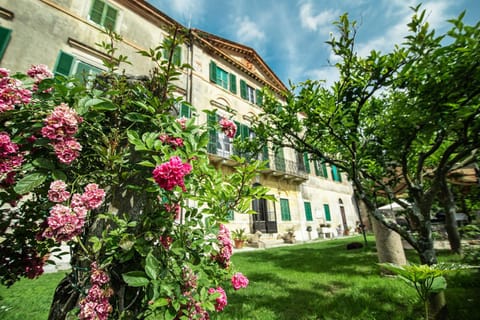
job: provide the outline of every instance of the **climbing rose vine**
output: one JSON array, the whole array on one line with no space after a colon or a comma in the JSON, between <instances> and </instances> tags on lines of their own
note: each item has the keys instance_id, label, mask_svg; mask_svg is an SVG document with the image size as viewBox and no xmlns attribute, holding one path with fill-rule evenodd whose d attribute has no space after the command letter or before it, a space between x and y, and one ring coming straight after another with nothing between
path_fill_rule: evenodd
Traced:
<instances>
[{"instance_id":1,"label":"climbing rose vine","mask_svg":"<svg viewBox=\"0 0 480 320\"><path fill-rule=\"evenodd\" d=\"M172 88L164 80L170 77L153 77L145 83L130 82L122 75L111 73L100 77L86 86L83 80L54 76L45 65L34 65L23 75L0 68L0 165L2 241L0 245L0 281L9 286L21 277L34 278L40 276L51 257L61 258L66 252L71 254L71 271L57 288L50 314L51 319L66 318L68 313L82 319L116 319L123 318L154 319L210 319L210 312L221 312L227 305L227 292L247 287L248 279L235 271L231 259L233 249L229 231L224 224L230 212L251 212L244 206L256 197L266 197L266 189L256 188L254 193L250 183L262 167L256 162L246 163L244 159L232 158L239 164L233 174L221 173L210 165L207 150L209 131L219 124L198 125L186 118L176 118L173 108L177 103L171 91L162 102L147 88ZM231 120L221 119L220 126L227 136L234 138L237 128ZM59 245L68 245L68 252L59 251Z\"/></svg>"}]
</instances>

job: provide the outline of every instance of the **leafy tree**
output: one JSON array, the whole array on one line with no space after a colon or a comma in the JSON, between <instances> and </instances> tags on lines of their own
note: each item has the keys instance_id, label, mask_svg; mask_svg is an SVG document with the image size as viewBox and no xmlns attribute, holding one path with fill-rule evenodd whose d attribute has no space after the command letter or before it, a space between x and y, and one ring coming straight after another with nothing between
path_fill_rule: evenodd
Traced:
<instances>
[{"instance_id":1,"label":"leafy tree","mask_svg":"<svg viewBox=\"0 0 480 320\"><path fill-rule=\"evenodd\" d=\"M433 244L430 214L432 203L442 196L449 172L460 164L468 162L472 154L479 146L478 134L479 92L479 26L466 26L462 23L463 13L458 19L452 20L453 27L447 34L437 37L424 20L425 12L416 7L409 26L410 32L402 46L398 46L390 53L382 54L374 50L366 57L360 57L355 52L355 41L356 25L344 14L337 23L339 38L333 38L328 42L340 61L336 64L341 78L330 88L326 88L322 81L308 80L298 85L293 85L291 91L286 94L286 105L280 107L274 96L266 91L263 104L264 111L257 120L254 129L258 137L275 145L287 146L310 154L312 159L326 162L336 166L348 174L358 198L363 201L374 218L390 229L398 233L416 249L423 264L433 265L437 262ZM405 227L376 210L376 197L383 197L405 207L410 227ZM410 209L399 198L399 194L406 194L413 204Z\"/></svg>"},{"instance_id":2,"label":"leafy tree","mask_svg":"<svg viewBox=\"0 0 480 320\"><path fill-rule=\"evenodd\" d=\"M265 197L266 189L252 186L251 180L262 167L258 162L246 163L242 158L234 158L239 163L232 174L223 174L209 164L207 152L209 127L195 125L194 119L178 118L176 106L184 101L173 96L174 84L181 72L172 62L171 55L182 40L181 32L176 30L173 37L158 47L141 53L156 64L150 77L141 79L129 78L119 72L119 62L127 62L126 57L116 55L115 42L120 37L110 33L111 41L102 43L103 48L112 58L104 62L110 71L93 80L55 77L43 66L32 66L27 76L22 74L10 75L6 69L0 69L1 104L0 115L3 131L0 135L1 233L0 281L9 286L21 277L33 278L43 273L43 266L50 254L60 256L64 253L55 248L62 242L70 246L72 270L57 287L49 318L58 320L74 314L83 319L157 319L208 318L208 312L222 311L227 301L222 286L228 279L237 290L249 282L230 262L232 246L228 231L223 224L231 210L249 214L251 199Z\"/></svg>"}]
</instances>

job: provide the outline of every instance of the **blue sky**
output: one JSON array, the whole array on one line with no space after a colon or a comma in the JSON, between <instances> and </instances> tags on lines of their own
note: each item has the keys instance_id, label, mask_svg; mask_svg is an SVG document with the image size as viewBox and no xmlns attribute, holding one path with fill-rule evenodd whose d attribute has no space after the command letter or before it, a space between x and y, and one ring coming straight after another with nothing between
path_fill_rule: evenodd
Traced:
<instances>
[{"instance_id":1,"label":"blue sky","mask_svg":"<svg viewBox=\"0 0 480 320\"><path fill-rule=\"evenodd\" d=\"M336 71L329 65L329 61L334 62L335 58L325 43L336 30L331 23L346 11L351 19L356 20L359 25L356 48L359 54L365 55L372 49L388 52L392 49L394 44L400 44L407 32L407 24L413 12L408 7L417 5L419 1L405 0L225 0L147 0L153 5L163 12L187 27L200 29L253 48L288 87L289 80L295 83L309 79L323 79L330 83L336 79ZM429 24L439 33L448 30L450 25L446 20L456 17L463 11L467 11L464 22L472 25L480 20L480 0L426 0L422 2L427 12Z\"/></svg>"}]
</instances>

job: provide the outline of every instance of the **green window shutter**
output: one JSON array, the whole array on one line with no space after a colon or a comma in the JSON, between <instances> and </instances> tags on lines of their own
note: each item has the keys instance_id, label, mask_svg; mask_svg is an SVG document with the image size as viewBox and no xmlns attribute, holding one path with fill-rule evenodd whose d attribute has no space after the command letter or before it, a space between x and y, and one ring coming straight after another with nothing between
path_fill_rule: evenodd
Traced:
<instances>
[{"instance_id":1,"label":"green window shutter","mask_svg":"<svg viewBox=\"0 0 480 320\"><path fill-rule=\"evenodd\" d=\"M331 216L329 206L328 204L324 204L323 207L324 205L325 217L326 221L331 221Z\"/></svg>"},{"instance_id":2,"label":"green window shutter","mask_svg":"<svg viewBox=\"0 0 480 320\"><path fill-rule=\"evenodd\" d=\"M213 61L211 61L210 64L210 81L214 83L217 83L216 72L217 66L215 62Z\"/></svg>"},{"instance_id":3,"label":"green window shutter","mask_svg":"<svg viewBox=\"0 0 480 320\"><path fill-rule=\"evenodd\" d=\"M277 171L281 171L285 172L285 162L283 148L277 148L275 151L275 168Z\"/></svg>"},{"instance_id":4,"label":"green window shutter","mask_svg":"<svg viewBox=\"0 0 480 320\"><path fill-rule=\"evenodd\" d=\"M191 107L184 103L182 103L180 109L180 113L179 115L180 117L191 118Z\"/></svg>"},{"instance_id":5,"label":"green window shutter","mask_svg":"<svg viewBox=\"0 0 480 320\"><path fill-rule=\"evenodd\" d=\"M235 138L239 137L240 135L241 137L241 129L240 129L242 125L243 124L238 123L240 122L234 121L235 124L237 128L237 130L235 134Z\"/></svg>"},{"instance_id":6,"label":"green window shutter","mask_svg":"<svg viewBox=\"0 0 480 320\"><path fill-rule=\"evenodd\" d=\"M304 154L303 152L303 158L305 167L305 171L308 173L310 173L311 172L309 159L308 155L309 154L305 152Z\"/></svg>"},{"instance_id":7,"label":"green window shutter","mask_svg":"<svg viewBox=\"0 0 480 320\"><path fill-rule=\"evenodd\" d=\"M240 92L241 98L246 99L248 99L247 94L247 85L245 81L241 79L240 82Z\"/></svg>"},{"instance_id":8,"label":"green window shutter","mask_svg":"<svg viewBox=\"0 0 480 320\"><path fill-rule=\"evenodd\" d=\"M60 51L59 55L57 58L54 70L54 73L68 77L70 74L74 60L74 57L71 55L62 51Z\"/></svg>"},{"instance_id":9,"label":"green window shutter","mask_svg":"<svg viewBox=\"0 0 480 320\"><path fill-rule=\"evenodd\" d=\"M281 215L281 219L284 221L290 221L291 219L289 204L289 203L288 199L280 199Z\"/></svg>"},{"instance_id":10,"label":"green window shutter","mask_svg":"<svg viewBox=\"0 0 480 320\"><path fill-rule=\"evenodd\" d=\"M263 103L263 95L261 90L260 89L256 89L256 105L261 106Z\"/></svg>"},{"instance_id":11,"label":"green window shutter","mask_svg":"<svg viewBox=\"0 0 480 320\"><path fill-rule=\"evenodd\" d=\"M335 165L331 165L331 167L332 179L337 182L342 182L340 173L338 169Z\"/></svg>"},{"instance_id":12,"label":"green window shutter","mask_svg":"<svg viewBox=\"0 0 480 320\"><path fill-rule=\"evenodd\" d=\"M217 132L215 128L211 128L209 131L209 142L207 148L208 152L212 154L216 154L217 152L217 147L218 137ZM217 118L216 114L207 113L207 123L211 126L215 124L217 120Z\"/></svg>"},{"instance_id":13,"label":"green window shutter","mask_svg":"<svg viewBox=\"0 0 480 320\"><path fill-rule=\"evenodd\" d=\"M312 213L311 206L310 202L304 202L305 213L306 221L313 221L313 218Z\"/></svg>"},{"instance_id":14,"label":"green window shutter","mask_svg":"<svg viewBox=\"0 0 480 320\"><path fill-rule=\"evenodd\" d=\"M319 166L319 164L318 160L315 160L314 162L314 166L315 174L316 176L320 176L321 174Z\"/></svg>"},{"instance_id":15,"label":"green window shutter","mask_svg":"<svg viewBox=\"0 0 480 320\"><path fill-rule=\"evenodd\" d=\"M94 0L91 8L90 15L90 20L98 24L102 24L102 18L105 5L106 4L102 1L98 0Z\"/></svg>"},{"instance_id":16,"label":"green window shutter","mask_svg":"<svg viewBox=\"0 0 480 320\"><path fill-rule=\"evenodd\" d=\"M102 25L106 28L110 30L112 30L115 28L115 24L117 17L117 13L118 11L112 7L108 6L107 7L105 17L103 22Z\"/></svg>"},{"instance_id":17,"label":"green window shutter","mask_svg":"<svg viewBox=\"0 0 480 320\"><path fill-rule=\"evenodd\" d=\"M323 176L324 178L328 178L328 174L326 164L324 163L321 164Z\"/></svg>"},{"instance_id":18,"label":"green window shutter","mask_svg":"<svg viewBox=\"0 0 480 320\"><path fill-rule=\"evenodd\" d=\"M236 82L236 78L235 74L231 74L229 75L230 79L229 84L229 89L232 93L236 94L237 92Z\"/></svg>"},{"instance_id":19,"label":"green window shutter","mask_svg":"<svg viewBox=\"0 0 480 320\"><path fill-rule=\"evenodd\" d=\"M240 127L241 135L241 139L244 140L248 140L250 135L250 130L248 126L241 124Z\"/></svg>"},{"instance_id":20,"label":"green window shutter","mask_svg":"<svg viewBox=\"0 0 480 320\"><path fill-rule=\"evenodd\" d=\"M269 164L268 147L267 143L265 143L264 147L263 145L262 154L262 161L267 161L266 167L269 168L270 164Z\"/></svg>"},{"instance_id":21,"label":"green window shutter","mask_svg":"<svg viewBox=\"0 0 480 320\"><path fill-rule=\"evenodd\" d=\"M233 210L229 210L227 214L227 220L232 221L234 220L234 212Z\"/></svg>"},{"instance_id":22,"label":"green window shutter","mask_svg":"<svg viewBox=\"0 0 480 320\"><path fill-rule=\"evenodd\" d=\"M7 47L11 37L12 30L0 26L0 59L2 59Z\"/></svg>"}]
</instances>

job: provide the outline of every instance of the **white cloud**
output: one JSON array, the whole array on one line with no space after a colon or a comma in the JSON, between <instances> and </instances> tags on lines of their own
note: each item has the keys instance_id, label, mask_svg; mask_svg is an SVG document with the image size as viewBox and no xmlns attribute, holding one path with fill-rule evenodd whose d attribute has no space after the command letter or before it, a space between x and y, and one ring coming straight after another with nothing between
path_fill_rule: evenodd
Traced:
<instances>
[{"instance_id":1,"label":"white cloud","mask_svg":"<svg viewBox=\"0 0 480 320\"><path fill-rule=\"evenodd\" d=\"M340 14L338 10L333 10L331 9L323 11L315 15L312 3L305 3L300 6L299 17L302 27L312 31L317 31L323 34L327 34L332 30L331 26L333 21L337 20Z\"/></svg>"},{"instance_id":2,"label":"white cloud","mask_svg":"<svg viewBox=\"0 0 480 320\"><path fill-rule=\"evenodd\" d=\"M236 34L236 38L240 43L244 43L252 45L264 39L265 38L265 34L259 26L259 25L254 22L247 16L237 17L235 22L235 26L238 27Z\"/></svg>"},{"instance_id":3,"label":"white cloud","mask_svg":"<svg viewBox=\"0 0 480 320\"><path fill-rule=\"evenodd\" d=\"M414 6L414 1L388 0L389 9L385 12L391 22L391 27L388 28L379 36L371 38L369 41L357 45L357 51L360 56L367 56L371 50L378 50L384 53L389 52L393 49L395 44L400 44L404 42L404 38L408 33L408 29L407 24L410 22L413 11L409 9L409 5ZM445 1L433 1L424 3L421 8L426 11L425 16L431 28L438 29L447 24L448 15L447 15L450 5L449 1L443 0Z\"/></svg>"},{"instance_id":4,"label":"white cloud","mask_svg":"<svg viewBox=\"0 0 480 320\"><path fill-rule=\"evenodd\" d=\"M309 71L305 74L307 78L314 80L324 80L325 82L325 87L331 87L334 83L334 82L339 80L339 72L337 68L328 66L320 69L314 69Z\"/></svg>"},{"instance_id":5,"label":"white cloud","mask_svg":"<svg viewBox=\"0 0 480 320\"><path fill-rule=\"evenodd\" d=\"M204 0L177 0L173 1L167 1L166 5L170 6L173 11L180 17L179 22L183 24L188 27L191 27L192 24L194 24L194 20L201 18L204 12Z\"/></svg>"}]
</instances>

